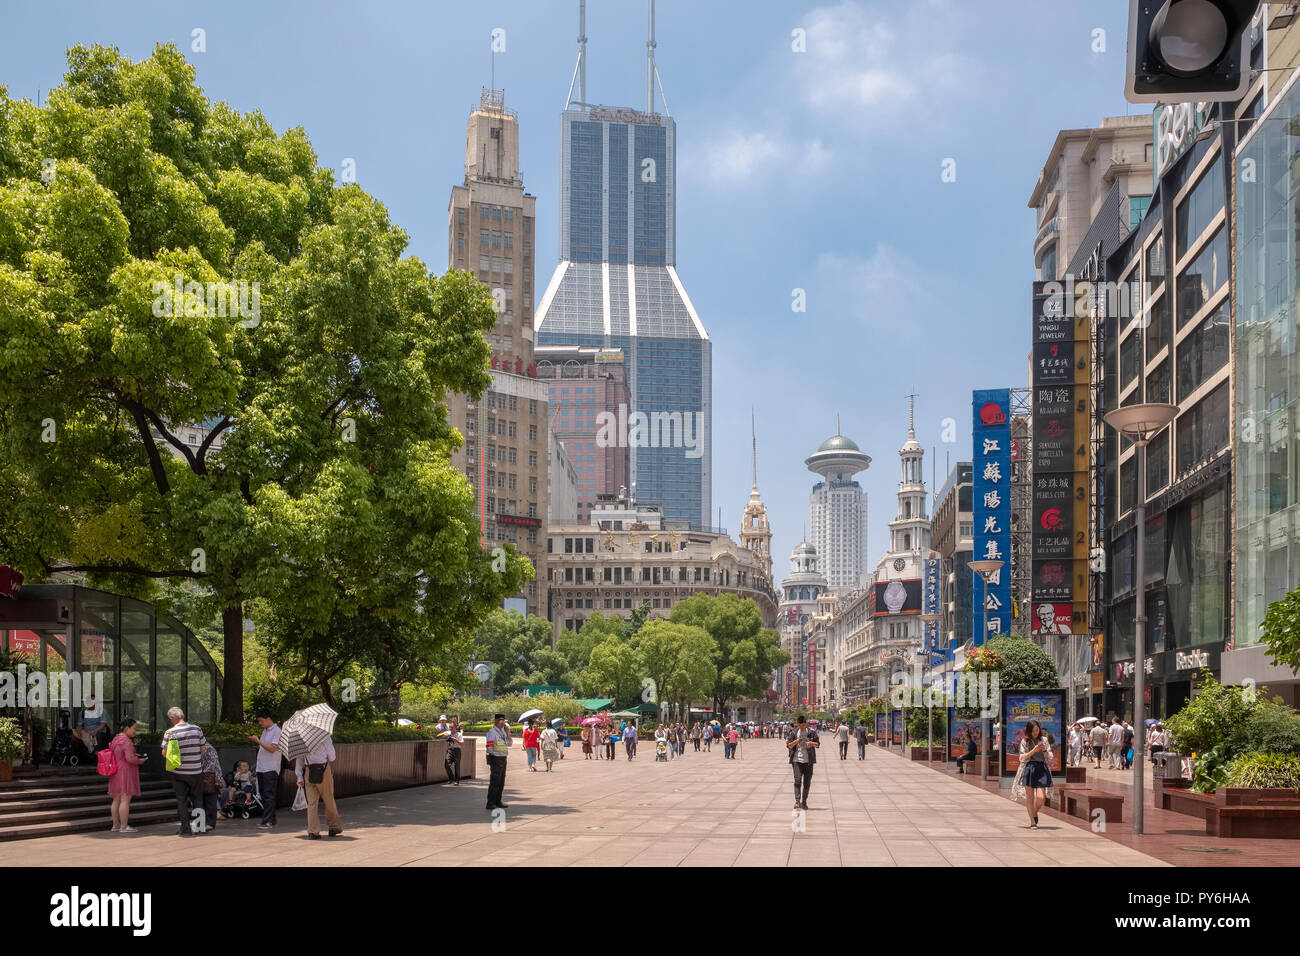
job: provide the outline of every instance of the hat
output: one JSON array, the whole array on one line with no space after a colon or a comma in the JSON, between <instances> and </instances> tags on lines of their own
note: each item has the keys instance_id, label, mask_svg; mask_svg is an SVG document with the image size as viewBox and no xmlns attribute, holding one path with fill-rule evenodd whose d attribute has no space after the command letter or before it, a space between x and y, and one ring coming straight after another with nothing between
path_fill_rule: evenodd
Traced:
<instances>
[{"instance_id":1,"label":"hat","mask_svg":"<svg viewBox=\"0 0 1300 956\"><path fill-rule=\"evenodd\" d=\"M444 714L439 716L438 720L443 721L447 720L448 719L447 715Z\"/></svg>"}]
</instances>

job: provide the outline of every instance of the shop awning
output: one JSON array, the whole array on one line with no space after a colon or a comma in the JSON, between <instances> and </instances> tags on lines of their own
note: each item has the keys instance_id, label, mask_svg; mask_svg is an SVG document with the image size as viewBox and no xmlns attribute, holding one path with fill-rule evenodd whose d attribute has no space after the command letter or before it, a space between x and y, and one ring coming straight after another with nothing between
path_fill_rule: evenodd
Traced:
<instances>
[{"instance_id":1,"label":"shop awning","mask_svg":"<svg viewBox=\"0 0 1300 956\"><path fill-rule=\"evenodd\" d=\"M613 699L587 699L582 701L583 706L585 710L596 711L607 709L614 703Z\"/></svg>"}]
</instances>

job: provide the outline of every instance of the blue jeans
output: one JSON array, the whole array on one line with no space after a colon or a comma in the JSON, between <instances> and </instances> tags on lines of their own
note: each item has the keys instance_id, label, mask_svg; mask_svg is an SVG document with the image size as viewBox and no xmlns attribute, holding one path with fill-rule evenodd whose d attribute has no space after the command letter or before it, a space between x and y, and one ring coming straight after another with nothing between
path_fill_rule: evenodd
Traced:
<instances>
[{"instance_id":1,"label":"blue jeans","mask_svg":"<svg viewBox=\"0 0 1300 956\"><path fill-rule=\"evenodd\" d=\"M732 746L730 742L724 738L724 759L730 759L732 754Z\"/></svg>"}]
</instances>

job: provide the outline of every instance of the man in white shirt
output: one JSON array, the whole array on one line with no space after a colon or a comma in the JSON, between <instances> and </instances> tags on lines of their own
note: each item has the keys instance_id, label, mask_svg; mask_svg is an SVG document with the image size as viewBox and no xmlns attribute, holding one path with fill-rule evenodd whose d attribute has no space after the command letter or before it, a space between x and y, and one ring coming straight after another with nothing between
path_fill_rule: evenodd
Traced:
<instances>
[{"instance_id":1,"label":"man in white shirt","mask_svg":"<svg viewBox=\"0 0 1300 956\"><path fill-rule=\"evenodd\" d=\"M330 838L341 834L341 819L336 806L333 791L332 763L337 757L331 737L327 735L306 757L299 756L295 762L295 773L298 787L305 788L307 800L307 819L309 839L320 839L318 805L320 801L324 802ZM323 766L323 771L317 769L316 774L322 778L313 782L310 768ZM308 773L305 779L304 770Z\"/></svg>"},{"instance_id":2,"label":"man in white shirt","mask_svg":"<svg viewBox=\"0 0 1300 956\"><path fill-rule=\"evenodd\" d=\"M276 809L282 760L278 751L281 729L271 717L268 710L262 709L256 715L257 722L263 729L260 738L248 735L248 739L259 747L254 768L259 792L263 807L262 821L258 824L258 829L269 829L276 824Z\"/></svg>"},{"instance_id":3,"label":"man in white shirt","mask_svg":"<svg viewBox=\"0 0 1300 956\"><path fill-rule=\"evenodd\" d=\"M838 723L835 733L836 740L839 745L839 754L841 760L846 760L847 756L849 737L849 727L842 721Z\"/></svg>"},{"instance_id":4,"label":"man in white shirt","mask_svg":"<svg viewBox=\"0 0 1300 956\"><path fill-rule=\"evenodd\" d=\"M1120 759L1120 754L1124 733L1124 727L1117 715L1108 731L1108 739L1107 750L1109 769L1119 769L1116 764Z\"/></svg>"}]
</instances>

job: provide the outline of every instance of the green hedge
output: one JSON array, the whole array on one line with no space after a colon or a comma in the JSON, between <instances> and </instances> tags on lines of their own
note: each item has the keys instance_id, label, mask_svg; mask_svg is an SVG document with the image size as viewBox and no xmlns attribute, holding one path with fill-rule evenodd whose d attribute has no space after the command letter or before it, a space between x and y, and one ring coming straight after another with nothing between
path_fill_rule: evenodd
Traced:
<instances>
[{"instance_id":1,"label":"green hedge","mask_svg":"<svg viewBox=\"0 0 1300 956\"><path fill-rule=\"evenodd\" d=\"M336 744L430 739L436 736L436 732L431 728L396 727L382 720L363 724L336 724L332 738ZM259 738L263 728L256 724L215 723L202 728L207 739L217 749L246 746L253 746L247 739L247 734ZM137 732L135 742L136 748L161 747L162 732L157 731Z\"/></svg>"},{"instance_id":2,"label":"green hedge","mask_svg":"<svg viewBox=\"0 0 1300 956\"><path fill-rule=\"evenodd\" d=\"M1227 766L1226 786L1233 787L1266 788L1289 788L1300 792L1300 754L1250 753L1233 759Z\"/></svg>"}]
</instances>

